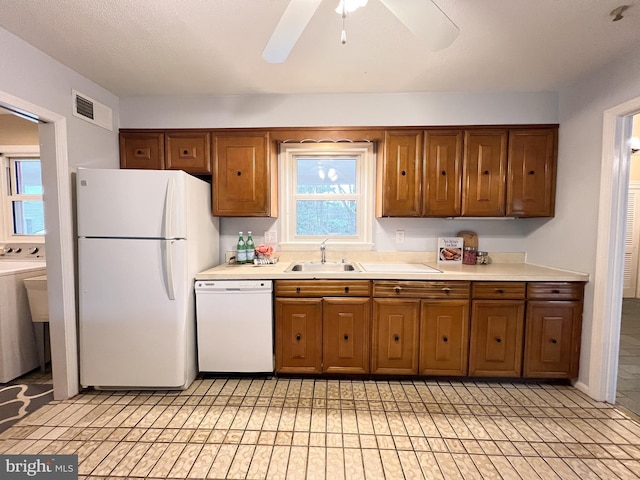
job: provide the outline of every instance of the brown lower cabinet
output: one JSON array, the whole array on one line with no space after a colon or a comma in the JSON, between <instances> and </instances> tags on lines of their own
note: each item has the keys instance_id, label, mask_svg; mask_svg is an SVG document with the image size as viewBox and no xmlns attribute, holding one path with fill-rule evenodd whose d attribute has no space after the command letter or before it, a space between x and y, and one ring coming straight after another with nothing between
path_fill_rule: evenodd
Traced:
<instances>
[{"instance_id":1,"label":"brown lower cabinet","mask_svg":"<svg viewBox=\"0 0 640 480\"><path fill-rule=\"evenodd\" d=\"M579 282L503 282L413 281L324 280L304 281L278 280L275 285L276 372L317 375L322 373L498 377L553 378L574 378L578 375L584 283Z\"/></svg>"},{"instance_id":2,"label":"brown lower cabinet","mask_svg":"<svg viewBox=\"0 0 640 480\"><path fill-rule=\"evenodd\" d=\"M372 358L371 364L372 373L385 374L418 374L418 368L420 299L393 299L375 298L373 303Z\"/></svg>"},{"instance_id":3,"label":"brown lower cabinet","mask_svg":"<svg viewBox=\"0 0 640 480\"><path fill-rule=\"evenodd\" d=\"M469 300L422 300L421 304L420 325L420 367L419 374L424 375L436 375L463 376L467 375L468 369L469 333Z\"/></svg>"},{"instance_id":4,"label":"brown lower cabinet","mask_svg":"<svg viewBox=\"0 0 640 480\"><path fill-rule=\"evenodd\" d=\"M348 282L328 280L316 281L297 281L282 280L275 283L276 296L275 309L276 371L282 373L324 373L365 374L370 372L370 351L369 347L371 316L370 282L365 280Z\"/></svg>"},{"instance_id":5,"label":"brown lower cabinet","mask_svg":"<svg viewBox=\"0 0 640 480\"><path fill-rule=\"evenodd\" d=\"M469 376L508 377L521 377L522 363L523 337L525 300L474 300L472 304L471 327L471 339L469 355Z\"/></svg>"}]
</instances>

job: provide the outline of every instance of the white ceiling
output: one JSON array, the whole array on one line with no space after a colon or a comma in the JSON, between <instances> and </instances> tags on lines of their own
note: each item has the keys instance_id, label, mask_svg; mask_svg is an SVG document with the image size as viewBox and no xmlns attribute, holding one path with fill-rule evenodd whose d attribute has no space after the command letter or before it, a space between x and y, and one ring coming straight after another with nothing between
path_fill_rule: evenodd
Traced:
<instances>
[{"instance_id":1,"label":"white ceiling","mask_svg":"<svg viewBox=\"0 0 640 480\"><path fill-rule=\"evenodd\" d=\"M640 46L640 0L434 0L460 29L460 35L449 48L432 54L377 0L347 17L347 45L340 45L341 17L334 12L338 0L324 0L284 64L267 64L260 56L289 0L1 0L0 5L0 26L119 96L156 95L291 93L373 93L467 91L552 91ZM630 5L623 20L613 23L609 12L623 3Z\"/></svg>"}]
</instances>

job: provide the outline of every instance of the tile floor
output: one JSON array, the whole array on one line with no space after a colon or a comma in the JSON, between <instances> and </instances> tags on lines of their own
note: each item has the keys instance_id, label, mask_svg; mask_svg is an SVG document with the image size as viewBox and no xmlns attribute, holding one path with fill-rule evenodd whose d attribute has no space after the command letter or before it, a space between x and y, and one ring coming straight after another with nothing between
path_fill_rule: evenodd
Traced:
<instances>
[{"instance_id":1,"label":"tile floor","mask_svg":"<svg viewBox=\"0 0 640 480\"><path fill-rule=\"evenodd\" d=\"M640 478L640 424L632 417L608 404L595 402L570 386L541 384L428 381L369 381L294 379L199 379L184 392L85 392L67 401L53 402L28 416L0 436L0 453L77 453L80 478L205 478L398 479L591 479Z\"/></svg>"},{"instance_id":2,"label":"tile floor","mask_svg":"<svg viewBox=\"0 0 640 480\"><path fill-rule=\"evenodd\" d=\"M617 403L640 416L640 299L624 299L622 311L620 339L619 364L617 384Z\"/></svg>"}]
</instances>

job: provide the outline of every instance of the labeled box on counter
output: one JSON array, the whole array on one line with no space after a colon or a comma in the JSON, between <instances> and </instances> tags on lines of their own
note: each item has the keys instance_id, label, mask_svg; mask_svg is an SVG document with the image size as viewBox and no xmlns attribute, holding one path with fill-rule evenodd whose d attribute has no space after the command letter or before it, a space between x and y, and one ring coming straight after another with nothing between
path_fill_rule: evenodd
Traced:
<instances>
[{"instance_id":1,"label":"labeled box on counter","mask_svg":"<svg viewBox=\"0 0 640 480\"><path fill-rule=\"evenodd\" d=\"M464 241L463 237L438 237L438 249L437 253L438 259L437 258L438 263L462 264L463 248Z\"/></svg>"}]
</instances>

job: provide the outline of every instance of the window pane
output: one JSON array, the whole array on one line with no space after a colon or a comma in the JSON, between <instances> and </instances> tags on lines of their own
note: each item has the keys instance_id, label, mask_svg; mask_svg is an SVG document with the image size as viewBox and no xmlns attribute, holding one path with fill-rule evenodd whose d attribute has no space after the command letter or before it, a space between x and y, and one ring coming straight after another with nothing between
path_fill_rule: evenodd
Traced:
<instances>
[{"instance_id":1,"label":"window pane","mask_svg":"<svg viewBox=\"0 0 640 480\"><path fill-rule=\"evenodd\" d=\"M297 227L296 231L297 235L327 235L348 236L356 235L356 200L335 201L315 200L311 201L305 200L296 200L297 223Z\"/></svg>"},{"instance_id":2,"label":"window pane","mask_svg":"<svg viewBox=\"0 0 640 480\"><path fill-rule=\"evenodd\" d=\"M297 194L351 194L356 193L356 158L335 159L313 158L297 158Z\"/></svg>"},{"instance_id":3,"label":"window pane","mask_svg":"<svg viewBox=\"0 0 640 480\"><path fill-rule=\"evenodd\" d=\"M21 235L44 235L44 222L43 201L13 201L14 234Z\"/></svg>"},{"instance_id":4,"label":"window pane","mask_svg":"<svg viewBox=\"0 0 640 480\"><path fill-rule=\"evenodd\" d=\"M17 194L38 195L42 195L43 193L41 175L41 166L40 161L28 160L16 160L15 162L16 182Z\"/></svg>"}]
</instances>

